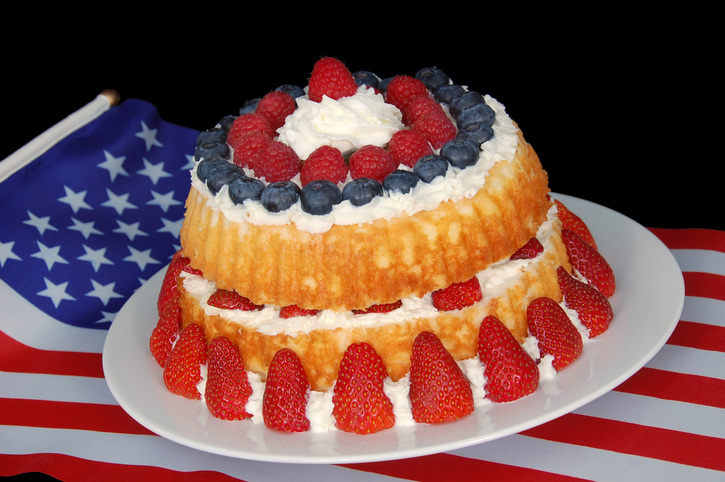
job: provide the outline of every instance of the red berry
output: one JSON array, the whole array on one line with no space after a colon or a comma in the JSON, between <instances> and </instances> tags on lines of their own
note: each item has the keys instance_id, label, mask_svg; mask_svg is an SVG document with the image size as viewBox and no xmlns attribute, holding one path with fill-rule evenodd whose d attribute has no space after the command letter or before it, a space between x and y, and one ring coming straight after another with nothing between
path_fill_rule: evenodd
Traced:
<instances>
[{"instance_id":1,"label":"red berry","mask_svg":"<svg viewBox=\"0 0 725 482\"><path fill-rule=\"evenodd\" d=\"M594 338L608 329L609 325L613 318L613 309L607 298L599 291L591 286L576 279L569 274L563 267L558 267L557 272L559 285L564 297L564 302L567 307L576 311L582 324L588 328L590 338Z\"/></svg>"},{"instance_id":2,"label":"red berry","mask_svg":"<svg viewBox=\"0 0 725 482\"><path fill-rule=\"evenodd\" d=\"M574 361L582 353L583 343L580 333L572 323L563 308L551 298L540 297L532 301L527 308L527 321L530 334L538 340L538 346L542 354L551 354L554 358L552 365L558 371Z\"/></svg>"},{"instance_id":3,"label":"red berry","mask_svg":"<svg viewBox=\"0 0 725 482\"><path fill-rule=\"evenodd\" d=\"M563 227L572 230L586 242L596 249L597 247L595 240L588 227L582 219L568 209L564 204L557 200L554 200L558 211L558 216L562 223Z\"/></svg>"},{"instance_id":4,"label":"red berry","mask_svg":"<svg viewBox=\"0 0 725 482\"><path fill-rule=\"evenodd\" d=\"M201 380L201 366L207 362L207 347L204 333L201 327L195 324L189 324L181 333L172 351L164 368L163 375L164 382L169 391L189 399L201 399L201 395L196 386Z\"/></svg>"},{"instance_id":5,"label":"red berry","mask_svg":"<svg viewBox=\"0 0 725 482\"><path fill-rule=\"evenodd\" d=\"M433 150L425 137L419 132L408 130L401 130L393 134L389 142L388 149L394 160L397 165L402 164L412 168L420 158L426 155L433 154Z\"/></svg>"},{"instance_id":6,"label":"red berry","mask_svg":"<svg viewBox=\"0 0 725 482\"><path fill-rule=\"evenodd\" d=\"M380 313L387 313L396 310L402 306L402 300L398 300L398 301L390 303L384 304L376 304L369 307L365 309L354 309L351 311L355 314Z\"/></svg>"},{"instance_id":7,"label":"red berry","mask_svg":"<svg viewBox=\"0 0 725 482\"><path fill-rule=\"evenodd\" d=\"M296 104L294 100L288 93L281 91L272 91L265 95L258 103L255 113L264 116L269 122L274 131L283 126L286 118L294 112L296 108Z\"/></svg>"},{"instance_id":8,"label":"red berry","mask_svg":"<svg viewBox=\"0 0 725 482\"><path fill-rule=\"evenodd\" d=\"M227 143L234 149L241 138L252 132L261 132L267 135L272 139L275 135L275 130L265 117L256 113L247 113L237 117L232 124L227 135Z\"/></svg>"},{"instance_id":9,"label":"red berry","mask_svg":"<svg viewBox=\"0 0 725 482\"><path fill-rule=\"evenodd\" d=\"M600 291L604 296L608 298L613 295L616 287L616 282L614 272L603 256L594 248L573 231L563 228L562 231L562 238L572 265L587 281L590 284Z\"/></svg>"},{"instance_id":10,"label":"red berry","mask_svg":"<svg viewBox=\"0 0 725 482\"><path fill-rule=\"evenodd\" d=\"M432 300L434 307L440 311L448 311L462 309L472 305L482 299L482 293L479 281L476 276L467 281L459 283L454 283L445 289L437 290L432 293Z\"/></svg>"},{"instance_id":11,"label":"red berry","mask_svg":"<svg viewBox=\"0 0 725 482\"><path fill-rule=\"evenodd\" d=\"M345 65L341 61L328 57L315 62L308 85L308 96L311 101L316 102L320 102L324 95L336 101L343 97L351 96L356 94L358 87L352 75Z\"/></svg>"},{"instance_id":12,"label":"red berry","mask_svg":"<svg viewBox=\"0 0 725 482\"><path fill-rule=\"evenodd\" d=\"M209 298L207 302L209 305L221 309L235 310L252 311L257 311L263 309L264 305L257 305L253 303L247 298L232 290L217 289Z\"/></svg>"},{"instance_id":13,"label":"red berry","mask_svg":"<svg viewBox=\"0 0 725 482\"><path fill-rule=\"evenodd\" d=\"M237 140L236 145L233 151L233 160L236 165L254 170L254 160L257 155L268 147L274 140L264 132L256 132L252 132Z\"/></svg>"},{"instance_id":14,"label":"red berry","mask_svg":"<svg viewBox=\"0 0 725 482\"><path fill-rule=\"evenodd\" d=\"M295 305L290 305L281 308L279 314L280 318L290 318L300 316L308 316L315 315L320 311L315 309L307 309L301 308Z\"/></svg>"},{"instance_id":15,"label":"red berry","mask_svg":"<svg viewBox=\"0 0 725 482\"><path fill-rule=\"evenodd\" d=\"M412 130L420 132L430 143L434 149L439 149L447 142L455 138L457 133L457 129L453 123L444 113L438 112L431 112L417 119L413 125Z\"/></svg>"},{"instance_id":16,"label":"red berry","mask_svg":"<svg viewBox=\"0 0 725 482\"><path fill-rule=\"evenodd\" d=\"M254 170L257 177L265 179L267 183L271 183L290 180L300 172L300 159L292 148L285 144L278 141L273 141L264 148L258 151L253 160Z\"/></svg>"},{"instance_id":17,"label":"red berry","mask_svg":"<svg viewBox=\"0 0 725 482\"><path fill-rule=\"evenodd\" d=\"M152 331L149 341L150 352L160 367L164 367L168 359L175 341L178 339L180 326L180 310L177 302L176 304L166 308L158 320L157 325Z\"/></svg>"},{"instance_id":18,"label":"red berry","mask_svg":"<svg viewBox=\"0 0 725 482\"><path fill-rule=\"evenodd\" d=\"M240 420L251 418L251 414L246 411L246 405L252 391L243 362L238 350L227 337L218 336L209 343L208 350L208 368L206 385L204 397L206 405L213 416L223 420Z\"/></svg>"},{"instance_id":19,"label":"red berry","mask_svg":"<svg viewBox=\"0 0 725 482\"><path fill-rule=\"evenodd\" d=\"M372 145L365 145L352 154L349 160L349 165L350 173L353 179L362 178L370 178L382 183L385 177L396 169L397 165L391 154L384 148Z\"/></svg>"},{"instance_id":20,"label":"red berry","mask_svg":"<svg viewBox=\"0 0 725 482\"><path fill-rule=\"evenodd\" d=\"M313 151L303 163L301 169L301 182L303 186L312 181L317 180L328 180L336 184L344 182L347 177L349 169L340 150L332 146L324 145Z\"/></svg>"},{"instance_id":21,"label":"red berry","mask_svg":"<svg viewBox=\"0 0 725 482\"><path fill-rule=\"evenodd\" d=\"M412 126L418 118L432 112L437 112L444 113L443 109L439 103L435 101L436 100L426 94L425 96L419 96L409 103L403 113L403 121L405 125Z\"/></svg>"},{"instance_id":22,"label":"red berry","mask_svg":"<svg viewBox=\"0 0 725 482\"><path fill-rule=\"evenodd\" d=\"M535 237L533 237L523 246L516 251L510 258L511 260L522 259L532 259L539 255L539 254L543 252L543 246L539 240Z\"/></svg>"},{"instance_id":23,"label":"red berry","mask_svg":"<svg viewBox=\"0 0 725 482\"><path fill-rule=\"evenodd\" d=\"M407 106L417 98L423 96L429 96L429 93L422 81L409 76L395 76L388 84L385 98L387 102L397 107L402 113Z\"/></svg>"},{"instance_id":24,"label":"red berry","mask_svg":"<svg viewBox=\"0 0 725 482\"><path fill-rule=\"evenodd\" d=\"M162 284L157 301L157 307L158 315L162 316L164 312L167 308L176 306L178 302L178 278L183 268L189 264L189 259L183 256L180 249L174 254L165 274L163 279Z\"/></svg>"},{"instance_id":25,"label":"red berry","mask_svg":"<svg viewBox=\"0 0 725 482\"><path fill-rule=\"evenodd\" d=\"M287 348L283 348L275 354L268 370L266 384L263 399L263 418L266 427L285 432L304 432L310 428L310 423L306 416L307 397L310 386L304 368L295 352Z\"/></svg>"}]
</instances>

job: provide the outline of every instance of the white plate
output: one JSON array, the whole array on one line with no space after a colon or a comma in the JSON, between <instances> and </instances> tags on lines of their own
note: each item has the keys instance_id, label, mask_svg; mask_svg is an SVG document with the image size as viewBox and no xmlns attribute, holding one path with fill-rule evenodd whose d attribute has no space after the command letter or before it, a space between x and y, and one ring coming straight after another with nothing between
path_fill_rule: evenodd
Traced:
<instances>
[{"instance_id":1,"label":"white plate","mask_svg":"<svg viewBox=\"0 0 725 482\"><path fill-rule=\"evenodd\" d=\"M521 400L504 404L488 404L476 409L473 415L447 424L398 427L375 434L363 436L340 432L289 434L275 432L251 421L227 422L213 418L202 403L185 399L168 392L162 380L162 371L150 354L148 346L149 335L156 323L156 301L164 270L156 275L131 297L117 316L108 334L103 353L103 368L109 388L121 406L138 422L155 433L180 444L211 453L252 460L292 463L345 463L379 461L419 456L447 451L496 439L537 426L574 410L608 392L639 370L664 344L676 326L684 304L684 284L681 272L669 250L648 230L621 214L590 202L564 195L554 195L586 222L596 238L599 248L616 273L617 289L611 300L616 315L608 331L586 344L579 359L558 374L554 380L543 382L537 392Z\"/></svg>"}]
</instances>

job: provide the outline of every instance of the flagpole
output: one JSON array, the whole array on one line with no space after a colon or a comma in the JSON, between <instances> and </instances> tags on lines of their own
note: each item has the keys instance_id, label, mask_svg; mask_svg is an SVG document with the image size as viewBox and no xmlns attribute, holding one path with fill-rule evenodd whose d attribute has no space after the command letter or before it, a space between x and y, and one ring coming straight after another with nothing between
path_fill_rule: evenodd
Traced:
<instances>
[{"instance_id":1,"label":"flagpole","mask_svg":"<svg viewBox=\"0 0 725 482\"><path fill-rule=\"evenodd\" d=\"M0 183L5 180L18 170L34 160L45 152L58 142L76 130L91 122L113 106L118 105L120 101L120 95L114 89L108 89L103 91L92 101L50 128L10 155L0 162Z\"/></svg>"}]
</instances>

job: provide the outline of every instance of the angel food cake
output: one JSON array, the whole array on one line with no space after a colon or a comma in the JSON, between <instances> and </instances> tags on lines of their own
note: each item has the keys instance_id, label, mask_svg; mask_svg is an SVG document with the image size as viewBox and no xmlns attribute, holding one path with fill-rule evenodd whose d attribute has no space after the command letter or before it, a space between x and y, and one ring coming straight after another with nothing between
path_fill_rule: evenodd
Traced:
<instances>
[{"instance_id":1,"label":"angel food cake","mask_svg":"<svg viewBox=\"0 0 725 482\"><path fill-rule=\"evenodd\" d=\"M548 195L548 180L536 154L498 100L452 82L439 68L423 68L414 76L401 75L383 80L368 71L351 73L339 60L324 57L314 65L306 88L287 84L244 105L239 112L199 135L179 251L168 268L158 300L159 322L151 335L150 347L171 392L204 402L214 416L227 420L251 419L281 431L330 430L370 433L405 423L435 423L451 421L471 413L479 401L509 402L536 391L541 376L550 376L576 359L586 339L605 331L613 316L608 297L614 292L614 275L583 221Z\"/></svg>"}]
</instances>

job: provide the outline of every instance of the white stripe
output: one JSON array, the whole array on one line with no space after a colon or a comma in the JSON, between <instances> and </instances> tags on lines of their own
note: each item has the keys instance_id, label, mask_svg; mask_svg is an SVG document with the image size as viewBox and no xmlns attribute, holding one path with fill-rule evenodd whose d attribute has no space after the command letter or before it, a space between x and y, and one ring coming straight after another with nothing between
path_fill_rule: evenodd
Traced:
<instances>
[{"instance_id":1,"label":"white stripe","mask_svg":"<svg viewBox=\"0 0 725 482\"><path fill-rule=\"evenodd\" d=\"M118 404L108 388L105 379L99 378L37 374L15 373L0 371L0 398L13 398L20 399L86 403L114 405Z\"/></svg>"},{"instance_id":2,"label":"white stripe","mask_svg":"<svg viewBox=\"0 0 725 482\"><path fill-rule=\"evenodd\" d=\"M720 379L725 381L725 353L698 349L673 345L665 344L662 348L645 366L652 368L669 371Z\"/></svg>"},{"instance_id":3,"label":"white stripe","mask_svg":"<svg viewBox=\"0 0 725 482\"><path fill-rule=\"evenodd\" d=\"M41 134L3 160L0 164L0 182L4 181L14 173L41 155L62 139L76 130L92 121L110 108L111 104L109 97L101 94L85 106L70 115Z\"/></svg>"},{"instance_id":4,"label":"white stripe","mask_svg":"<svg viewBox=\"0 0 725 482\"><path fill-rule=\"evenodd\" d=\"M678 264L683 272L700 272L716 274L725 276L725 253L717 251L708 250L686 249L672 249L671 251Z\"/></svg>"},{"instance_id":5,"label":"white stripe","mask_svg":"<svg viewBox=\"0 0 725 482\"><path fill-rule=\"evenodd\" d=\"M451 453L465 457L545 471L552 473L604 482L640 482L645 480L662 481L678 481L722 482L723 478L722 472L679 464L671 462L556 442L548 441L520 435L514 435L477 446L456 450Z\"/></svg>"},{"instance_id":6,"label":"white stripe","mask_svg":"<svg viewBox=\"0 0 725 482\"><path fill-rule=\"evenodd\" d=\"M686 296L681 316L681 320L712 325L721 327L725 327L725 301L709 298Z\"/></svg>"},{"instance_id":7,"label":"white stripe","mask_svg":"<svg viewBox=\"0 0 725 482\"><path fill-rule=\"evenodd\" d=\"M276 482L280 480L292 480L306 482L317 482L321 480L341 480L359 482L390 480L386 477L329 465L278 464L243 460L203 452L186 447L156 436L144 435L113 434L100 432L9 426L0 426L0 453L13 454L57 453L93 461L131 465L159 467L184 472L207 470L224 474L251 482Z\"/></svg>"},{"instance_id":8,"label":"white stripe","mask_svg":"<svg viewBox=\"0 0 725 482\"><path fill-rule=\"evenodd\" d=\"M626 393L613 391L572 412L577 414L647 426L725 439L725 409L676 401L666 400Z\"/></svg>"}]
</instances>

